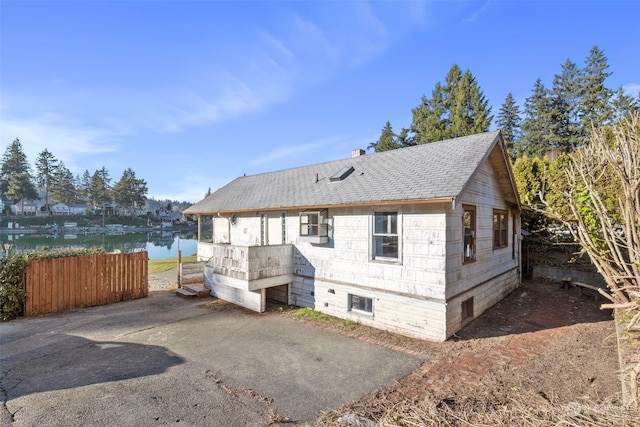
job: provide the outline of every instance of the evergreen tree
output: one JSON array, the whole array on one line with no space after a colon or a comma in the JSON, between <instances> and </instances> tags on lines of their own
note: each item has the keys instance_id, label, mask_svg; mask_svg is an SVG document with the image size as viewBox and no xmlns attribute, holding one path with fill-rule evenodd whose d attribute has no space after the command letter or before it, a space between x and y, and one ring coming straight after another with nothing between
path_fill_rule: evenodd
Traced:
<instances>
[{"instance_id":1,"label":"evergreen tree","mask_svg":"<svg viewBox=\"0 0 640 427\"><path fill-rule=\"evenodd\" d=\"M60 161L56 167L53 176L50 195L52 201L66 203L73 203L76 199L76 190L73 175L69 169Z\"/></svg>"},{"instance_id":2,"label":"evergreen tree","mask_svg":"<svg viewBox=\"0 0 640 427\"><path fill-rule=\"evenodd\" d=\"M9 178L15 174L26 173L30 176L30 168L25 154L22 147L20 140L16 138L6 149L2 158L2 164L0 168L0 196L6 195L9 185Z\"/></svg>"},{"instance_id":3,"label":"evergreen tree","mask_svg":"<svg viewBox=\"0 0 640 427\"><path fill-rule=\"evenodd\" d=\"M92 176L88 170L85 170L83 173L81 178L78 178L79 181L76 187L77 189L77 198L83 202L86 203L91 201L91 196Z\"/></svg>"},{"instance_id":4,"label":"evergreen tree","mask_svg":"<svg viewBox=\"0 0 640 427\"><path fill-rule=\"evenodd\" d=\"M612 114L613 122L618 122L624 118L630 118L632 113L640 111L640 94L637 100L631 96L626 94L622 86L621 85L615 93L615 97L611 100Z\"/></svg>"},{"instance_id":5,"label":"evergreen tree","mask_svg":"<svg viewBox=\"0 0 640 427\"><path fill-rule=\"evenodd\" d=\"M414 134L412 142L422 144L487 131L492 119L491 110L486 99L475 78L469 70L462 72L458 66L454 64L446 76L444 85L438 82L432 92L432 99L422 96L421 104L412 110L413 120L411 130Z\"/></svg>"},{"instance_id":6,"label":"evergreen tree","mask_svg":"<svg viewBox=\"0 0 640 427\"><path fill-rule=\"evenodd\" d=\"M37 173L36 178L36 182L39 187L44 188L45 200L45 209L49 211L49 192L58 163L58 161L52 153L45 148L38 156L36 160L36 169Z\"/></svg>"},{"instance_id":7,"label":"evergreen tree","mask_svg":"<svg viewBox=\"0 0 640 427\"><path fill-rule=\"evenodd\" d=\"M34 200L38 198L38 196L36 188L32 181L31 176L25 172L12 174L8 179L8 187L6 195L9 199L16 202L20 201L22 214L24 214L24 200Z\"/></svg>"},{"instance_id":8,"label":"evergreen tree","mask_svg":"<svg viewBox=\"0 0 640 427\"><path fill-rule=\"evenodd\" d=\"M391 124L388 120L383 128L379 139L375 142L371 143L367 148L373 148L375 152L381 152L396 149L401 147L401 144L398 142L396 134L393 132Z\"/></svg>"},{"instance_id":9,"label":"evergreen tree","mask_svg":"<svg viewBox=\"0 0 640 427\"><path fill-rule=\"evenodd\" d=\"M448 123L445 114L447 112L444 101L444 90L442 84L438 83L432 92L431 100L423 96L421 100L421 104L412 110L413 121L411 125L411 130L414 134L413 139L417 145L447 139L446 134Z\"/></svg>"},{"instance_id":10,"label":"evergreen tree","mask_svg":"<svg viewBox=\"0 0 640 427\"><path fill-rule=\"evenodd\" d=\"M605 71L609 68L609 66L602 50L595 45L591 50L585 62L585 66L582 72L582 94L579 107L581 116L582 128L587 136L590 134L592 127L600 128L611 120L612 116L612 109L610 103L613 93L605 84L606 79L613 73Z\"/></svg>"},{"instance_id":11,"label":"evergreen tree","mask_svg":"<svg viewBox=\"0 0 640 427\"><path fill-rule=\"evenodd\" d=\"M583 144L584 138L580 121L579 106L581 91L580 71L574 62L567 60L562 66L562 73L554 76L553 84L550 96L550 104L551 108L549 122L549 141L552 147L557 149L564 153L568 153L574 150Z\"/></svg>"},{"instance_id":12,"label":"evergreen tree","mask_svg":"<svg viewBox=\"0 0 640 427\"><path fill-rule=\"evenodd\" d=\"M413 139L410 134L409 135L410 130L406 128L402 128L401 132L397 136L397 140L399 144L403 147L413 146L416 145Z\"/></svg>"},{"instance_id":13,"label":"evergreen tree","mask_svg":"<svg viewBox=\"0 0 640 427\"><path fill-rule=\"evenodd\" d=\"M131 216L134 216L136 208L144 206L146 201L147 187L146 181L137 178L134 171L130 168L127 168L123 173L119 181L113 186L113 195L116 203L121 207L129 209Z\"/></svg>"},{"instance_id":14,"label":"evergreen tree","mask_svg":"<svg viewBox=\"0 0 640 427\"><path fill-rule=\"evenodd\" d=\"M110 188L111 179L108 172L104 166L100 169L95 171L91 178L89 193L89 201L95 206L104 205L112 200L111 186Z\"/></svg>"},{"instance_id":15,"label":"evergreen tree","mask_svg":"<svg viewBox=\"0 0 640 427\"><path fill-rule=\"evenodd\" d=\"M539 77L534 86L532 95L525 100L524 111L524 118L521 125L522 135L519 141L517 151L532 156L537 156L542 157L551 147L549 139L549 130L551 103L548 92Z\"/></svg>"},{"instance_id":16,"label":"evergreen tree","mask_svg":"<svg viewBox=\"0 0 640 427\"><path fill-rule=\"evenodd\" d=\"M211 188L210 186L204 196L205 198L212 194Z\"/></svg>"},{"instance_id":17,"label":"evergreen tree","mask_svg":"<svg viewBox=\"0 0 640 427\"><path fill-rule=\"evenodd\" d=\"M516 160L517 154L515 148L520 131L521 119L519 113L519 108L514 99L512 93L508 93L497 117L497 124L500 129L510 158L512 162Z\"/></svg>"},{"instance_id":18,"label":"evergreen tree","mask_svg":"<svg viewBox=\"0 0 640 427\"><path fill-rule=\"evenodd\" d=\"M462 75L456 84L453 88L453 96L450 108L450 123L451 127L449 137L453 138L487 131L491 122L492 118L490 114L491 109L476 81L475 77L467 70Z\"/></svg>"}]
</instances>

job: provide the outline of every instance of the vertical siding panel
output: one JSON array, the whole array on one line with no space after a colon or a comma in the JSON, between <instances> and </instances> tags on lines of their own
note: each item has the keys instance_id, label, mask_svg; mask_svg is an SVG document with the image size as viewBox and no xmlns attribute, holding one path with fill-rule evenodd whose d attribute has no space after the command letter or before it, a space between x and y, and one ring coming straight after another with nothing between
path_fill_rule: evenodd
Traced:
<instances>
[{"instance_id":1,"label":"vertical siding panel","mask_svg":"<svg viewBox=\"0 0 640 427\"><path fill-rule=\"evenodd\" d=\"M124 274L126 270L126 267L120 266L116 272L116 277L113 278L115 279L113 282L116 287L117 292L116 295L117 298L116 301L126 301L126 287ZM119 259L121 263L126 263L128 258L123 257Z\"/></svg>"},{"instance_id":2,"label":"vertical siding panel","mask_svg":"<svg viewBox=\"0 0 640 427\"><path fill-rule=\"evenodd\" d=\"M131 254L131 256L127 257L127 264L128 268L127 273L127 292L129 300L134 299L134 280L133 280L135 272L135 254Z\"/></svg>"},{"instance_id":3,"label":"vertical siding panel","mask_svg":"<svg viewBox=\"0 0 640 427\"><path fill-rule=\"evenodd\" d=\"M57 298L56 303L56 307L55 312L61 311L63 310L64 290L67 270L65 264L66 258L62 258L58 259L55 259L55 268L57 272L57 283L55 283Z\"/></svg>"},{"instance_id":4,"label":"vertical siding panel","mask_svg":"<svg viewBox=\"0 0 640 427\"><path fill-rule=\"evenodd\" d=\"M78 271L78 257L73 257L69 258L65 258L65 267L67 279L67 283L65 284L64 295L64 310L71 310L71 295L76 282L76 278Z\"/></svg>"},{"instance_id":5,"label":"vertical siding panel","mask_svg":"<svg viewBox=\"0 0 640 427\"><path fill-rule=\"evenodd\" d=\"M148 296L148 253L146 251L126 254L114 254L44 259L30 261L25 274L25 289L28 295L24 305L24 315L44 314L91 306L102 305L114 302L135 299Z\"/></svg>"},{"instance_id":6,"label":"vertical siding panel","mask_svg":"<svg viewBox=\"0 0 640 427\"><path fill-rule=\"evenodd\" d=\"M141 253L140 262L142 267L141 272L140 282L142 287L142 297L148 297L148 254L146 251Z\"/></svg>"},{"instance_id":7,"label":"vertical siding panel","mask_svg":"<svg viewBox=\"0 0 640 427\"><path fill-rule=\"evenodd\" d=\"M111 264L111 268L109 270L109 278L108 282L114 291L112 300L110 302L122 301L122 291L121 270L121 264L124 259L122 254L115 254L109 256Z\"/></svg>"},{"instance_id":8,"label":"vertical siding panel","mask_svg":"<svg viewBox=\"0 0 640 427\"><path fill-rule=\"evenodd\" d=\"M79 266L80 268L78 280L73 288L73 297L72 295L73 307L76 308L81 307L81 299L82 289L85 285L87 281L87 275L89 274L90 266L90 257L82 257L79 261Z\"/></svg>"},{"instance_id":9,"label":"vertical siding panel","mask_svg":"<svg viewBox=\"0 0 640 427\"><path fill-rule=\"evenodd\" d=\"M51 313L53 306L52 302L53 300L53 288L52 284L56 279L56 273L52 259L47 259L43 261L45 261L47 268L47 279L45 283L43 283L44 287L43 292L45 299L43 302L44 309L43 313Z\"/></svg>"}]
</instances>

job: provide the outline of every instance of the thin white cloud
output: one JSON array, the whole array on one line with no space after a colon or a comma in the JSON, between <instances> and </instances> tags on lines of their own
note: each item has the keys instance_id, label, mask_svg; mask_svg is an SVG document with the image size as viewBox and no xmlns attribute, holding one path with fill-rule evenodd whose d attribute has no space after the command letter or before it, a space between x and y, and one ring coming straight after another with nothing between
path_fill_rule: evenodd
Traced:
<instances>
[{"instance_id":1,"label":"thin white cloud","mask_svg":"<svg viewBox=\"0 0 640 427\"><path fill-rule=\"evenodd\" d=\"M630 83L626 85L623 85L623 89L625 93L634 97L636 97L640 95L640 83Z\"/></svg>"},{"instance_id":2,"label":"thin white cloud","mask_svg":"<svg viewBox=\"0 0 640 427\"><path fill-rule=\"evenodd\" d=\"M250 161L249 164L253 166L259 165L276 161L289 156L303 152L314 150L337 142L344 138L343 136L332 136L315 141L310 143L304 144L285 146L279 147L265 154Z\"/></svg>"},{"instance_id":3,"label":"thin white cloud","mask_svg":"<svg viewBox=\"0 0 640 427\"><path fill-rule=\"evenodd\" d=\"M76 163L80 156L93 155L99 155L116 151L118 147L114 141L120 136L108 129L83 125L72 122L60 115L46 114L38 116L15 118L3 113L0 117L0 140L4 146L16 138L20 139L25 153L29 161L33 163L41 151L46 148L50 151L69 168L76 173L80 168Z\"/></svg>"},{"instance_id":4,"label":"thin white cloud","mask_svg":"<svg viewBox=\"0 0 640 427\"><path fill-rule=\"evenodd\" d=\"M480 15L485 12L491 1L487 0L482 5L479 9L475 11L470 15L467 18L463 19L463 22L468 23L472 23L476 22Z\"/></svg>"},{"instance_id":5,"label":"thin white cloud","mask_svg":"<svg viewBox=\"0 0 640 427\"><path fill-rule=\"evenodd\" d=\"M270 45L274 47L281 53L290 58L295 56L293 52L292 52L286 47L284 42L271 35L267 33L263 33L262 36L265 41Z\"/></svg>"},{"instance_id":6,"label":"thin white cloud","mask_svg":"<svg viewBox=\"0 0 640 427\"><path fill-rule=\"evenodd\" d=\"M192 170L187 170L176 176L177 179L171 182L165 187L160 189L156 188L149 188L149 197L162 200L165 199L180 201L186 201L194 203L203 199L209 187L213 193L219 188L228 183L231 179L227 180L224 178L218 177L214 179L198 173Z\"/></svg>"}]
</instances>

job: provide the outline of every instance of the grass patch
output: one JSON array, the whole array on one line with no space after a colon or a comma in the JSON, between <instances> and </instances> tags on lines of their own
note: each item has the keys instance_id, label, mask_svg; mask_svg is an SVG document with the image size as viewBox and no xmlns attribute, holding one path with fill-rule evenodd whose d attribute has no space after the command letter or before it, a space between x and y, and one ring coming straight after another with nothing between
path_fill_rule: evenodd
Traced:
<instances>
[{"instance_id":1,"label":"grass patch","mask_svg":"<svg viewBox=\"0 0 640 427\"><path fill-rule=\"evenodd\" d=\"M348 319L342 319L308 308L299 308L291 311L290 314L292 317L324 325L352 330L356 329L360 324Z\"/></svg>"},{"instance_id":2,"label":"grass patch","mask_svg":"<svg viewBox=\"0 0 640 427\"><path fill-rule=\"evenodd\" d=\"M167 271L173 268L177 267L177 258L168 258L170 259L156 260L148 260L148 274L152 274ZM182 263L197 262L196 255L189 256L182 256Z\"/></svg>"}]
</instances>

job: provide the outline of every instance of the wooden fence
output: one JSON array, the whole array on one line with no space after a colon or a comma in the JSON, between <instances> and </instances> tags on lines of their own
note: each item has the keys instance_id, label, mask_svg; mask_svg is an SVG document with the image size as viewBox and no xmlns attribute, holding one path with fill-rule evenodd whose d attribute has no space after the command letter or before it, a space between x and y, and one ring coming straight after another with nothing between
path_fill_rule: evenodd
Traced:
<instances>
[{"instance_id":1,"label":"wooden fence","mask_svg":"<svg viewBox=\"0 0 640 427\"><path fill-rule=\"evenodd\" d=\"M59 312L78 308L109 304L115 302L148 297L148 252L137 252L135 253L98 255L34 260L29 261L25 280L27 295L24 312L26 316Z\"/></svg>"}]
</instances>

